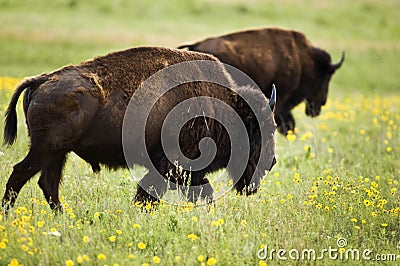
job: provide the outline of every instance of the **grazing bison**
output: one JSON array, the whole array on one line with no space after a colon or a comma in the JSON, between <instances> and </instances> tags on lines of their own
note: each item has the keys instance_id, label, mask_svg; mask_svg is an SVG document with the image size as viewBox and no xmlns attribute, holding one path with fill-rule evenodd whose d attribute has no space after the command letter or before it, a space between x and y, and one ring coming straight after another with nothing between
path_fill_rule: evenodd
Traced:
<instances>
[{"instance_id":1,"label":"grazing bison","mask_svg":"<svg viewBox=\"0 0 400 266\"><path fill-rule=\"evenodd\" d=\"M234 66L247 74L263 91L266 96L271 94L271 84L275 83L278 88L278 95L275 113L275 118L279 131L285 135L295 128L295 121L291 113L293 108L305 99L306 105L306 114L311 117L318 116L322 106L326 103L328 91L328 85L332 75L342 64L344 60L344 52L339 63L332 64L330 55L323 50L312 46L303 34L297 31L274 28L264 28L233 33L218 37L210 38L191 44L183 45L178 47L214 55L224 63ZM241 80L233 77L238 84L242 85Z\"/></svg>"},{"instance_id":2,"label":"grazing bison","mask_svg":"<svg viewBox=\"0 0 400 266\"><path fill-rule=\"evenodd\" d=\"M28 153L22 161L15 165L7 183L2 205L6 210L13 205L20 190L29 179L40 171L41 175L38 182L51 209L62 210L59 199L59 187L66 156L71 150L90 164L94 171L100 171L100 163L112 169L123 167L132 167L127 162L122 134L126 134L129 144L141 143L141 138L145 138L145 147L138 146L128 146L129 162L143 165L150 169L148 174L140 181L135 199L140 202L157 200L156 196L162 196L167 190L167 177L175 183L186 185L188 180L179 175L171 176L177 166L167 158L161 142L161 129L166 130L166 134L175 134L173 126L162 128L163 122L174 107L188 99L206 98L201 103L202 110L207 110L207 116L197 116L182 125L179 135L179 148L188 159L197 159L202 151L199 142L205 138L212 138L217 148L217 152L211 163L203 169L193 171L184 176L190 176L189 200L195 201L199 196L207 200L212 199L212 189L204 174L227 166L230 159L231 141L223 124L219 122L230 118L229 114L219 111L214 99L224 102L238 114L247 132L250 149L244 169L234 185L238 192L249 194L255 192L260 179L275 163L273 134L275 129L274 119L270 108L275 102L264 97L261 91L248 87L237 87L220 62L214 56L193 52L152 47L144 47L115 52L80 64L67 66L55 71L27 79L20 84L13 95L6 114L4 140L6 144L12 145L16 139L17 129L16 105L20 94L25 91L23 104L31 145ZM135 93L144 81L167 66L180 63L190 63L180 72L175 70L174 75L165 75L153 81L149 88L145 88L138 97ZM188 79L192 78L193 82L186 82L162 94L160 89L171 80ZM200 67L198 61L214 63L217 67L209 71ZM145 113L146 105L154 95L160 95L152 107L150 113ZM243 161L243 156L232 158L234 163L230 174L235 175L235 167ZM200 82L205 75L212 75L218 83ZM148 119L144 132L140 132L136 122ZM126 122L126 109L134 103L128 120ZM203 185L201 191L191 190L195 185ZM257 120L255 113L262 112L261 120ZM262 136L261 131L266 128L270 131ZM162 175L162 181L156 178L158 173ZM150 161L146 160L144 154L148 154ZM232 90L219 84L227 84ZM195 108L194 104L188 108Z\"/></svg>"}]
</instances>

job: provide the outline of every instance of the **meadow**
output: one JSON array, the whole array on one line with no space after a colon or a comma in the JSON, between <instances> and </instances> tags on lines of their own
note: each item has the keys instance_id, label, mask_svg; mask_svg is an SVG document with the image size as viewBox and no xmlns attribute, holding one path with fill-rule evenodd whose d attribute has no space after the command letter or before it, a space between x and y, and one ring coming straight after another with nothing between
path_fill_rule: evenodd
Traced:
<instances>
[{"instance_id":1,"label":"meadow","mask_svg":"<svg viewBox=\"0 0 400 266\"><path fill-rule=\"evenodd\" d=\"M326 49L337 62L343 49L346 53L346 61L330 82L329 99L320 116L315 118L306 117L304 103L293 111L298 126L289 136L276 135L277 165L265 176L259 193L249 197L237 195L232 191L211 205L194 206L188 203L177 206L162 202L156 205L136 206L132 201L137 185L135 179L143 175L146 169L135 168L134 174L125 169L114 171L104 170L94 175L89 165L74 154L69 155L63 175L63 183L60 191L65 212L55 215L46 203L35 177L22 189L15 206L7 217L0 209L0 265L241 265L312 264L321 265L381 263L392 264L400 260L400 77L398 73L400 58L400 3L394 0L330 1L303 0L263 1L218 0L124 1L27 0L17 1L0 0L0 109L3 116L15 87L22 78L58 68L66 64L75 63L118 49L142 45L158 45L171 47L210 36L253 27L276 26L301 30L316 46ZM29 144L22 108L18 105L18 139L12 148L0 147L0 188L4 189L13 165L22 159L28 150Z\"/></svg>"}]
</instances>

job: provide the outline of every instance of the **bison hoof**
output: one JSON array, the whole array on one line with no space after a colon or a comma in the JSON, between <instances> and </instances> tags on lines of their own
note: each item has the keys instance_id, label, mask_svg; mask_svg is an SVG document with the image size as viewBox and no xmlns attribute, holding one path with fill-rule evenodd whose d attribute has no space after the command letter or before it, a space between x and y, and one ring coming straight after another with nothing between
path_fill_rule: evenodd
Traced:
<instances>
[{"instance_id":1,"label":"bison hoof","mask_svg":"<svg viewBox=\"0 0 400 266\"><path fill-rule=\"evenodd\" d=\"M138 191L135 197L134 202L136 206L144 206L148 203L153 204L159 201L159 199L154 197L143 190L139 190L141 191Z\"/></svg>"},{"instance_id":2,"label":"bison hoof","mask_svg":"<svg viewBox=\"0 0 400 266\"><path fill-rule=\"evenodd\" d=\"M293 116L290 112L288 113L283 113L276 115L275 120L276 118L277 127L278 131L282 134L286 136L289 132L290 131L294 132L295 126L295 121Z\"/></svg>"}]
</instances>

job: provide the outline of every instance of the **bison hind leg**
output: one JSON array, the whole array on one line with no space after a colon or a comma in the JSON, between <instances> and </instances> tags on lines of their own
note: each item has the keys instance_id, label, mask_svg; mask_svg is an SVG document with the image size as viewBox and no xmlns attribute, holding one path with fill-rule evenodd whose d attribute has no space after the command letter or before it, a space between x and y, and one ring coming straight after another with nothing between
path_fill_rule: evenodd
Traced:
<instances>
[{"instance_id":1,"label":"bison hind leg","mask_svg":"<svg viewBox=\"0 0 400 266\"><path fill-rule=\"evenodd\" d=\"M152 171L145 175L139 182L135 199L135 203L140 203L142 204L147 202L152 203L156 202L163 197L167 190L167 184L166 179L162 177L159 173Z\"/></svg>"},{"instance_id":2,"label":"bison hind leg","mask_svg":"<svg viewBox=\"0 0 400 266\"><path fill-rule=\"evenodd\" d=\"M93 172L95 173L99 173L101 169L99 163L90 162L91 167Z\"/></svg>"},{"instance_id":3,"label":"bison hind leg","mask_svg":"<svg viewBox=\"0 0 400 266\"><path fill-rule=\"evenodd\" d=\"M58 211L62 211L62 207L59 198L59 187L61 179L62 171L65 161L66 157L66 153L60 152L60 153L49 156L42 170L42 172L38 182L39 186L42 190L47 201L52 209Z\"/></svg>"},{"instance_id":4,"label":"bison hind leg","mask_svg":"<svg viewBox=\"0 0 400 266\"><path fill-rule=\"evenodd\" d=\"M9 208L13 206L19 193L21 189L28 181L32 177L41 170L42 166L43 158L43 154L40 149L36 146L32 145L26 157L22 161L15 165L6 185L6 189L2 201L2 205L5 209L6 213Z\"/></svg>"}]
</instances>

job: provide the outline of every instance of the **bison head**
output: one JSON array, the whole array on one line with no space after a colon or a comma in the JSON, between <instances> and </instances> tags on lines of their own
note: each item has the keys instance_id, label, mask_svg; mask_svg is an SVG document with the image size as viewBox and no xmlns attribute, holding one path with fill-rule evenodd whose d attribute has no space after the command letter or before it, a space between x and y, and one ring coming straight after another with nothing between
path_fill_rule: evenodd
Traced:
<instances>
[{"instance_id":1,"label":"bison head","mask_svg":"<svg viewBox=\"0 0 400 266\"><path fill-rule=\"evenodd\" d=\"M235 188L239 193L249 195L256 192L260 184L261 179L265 174L266 171L270 171L276 162L275 155L275 144L274 135L276 127L274 119L274 112L276 101L276 91L274 85L269 101L260 90L250 89L247 87L243 87L238 89L239 94L249 101L238 110L245 123L251 147L247 166L243 174L235 184ZM232 172L237 172L234 168ZM242 160L240 157L236 159ZM248 105L247 104L251 105L251 109Z\"/></svg>"},{"instance_id":2,"label":"bison head","mask_svg":"<svg viewBox=\"0 0 400 266\"><path fill-rule=\"evenodd\" d=\"M306 109L305 111L308 116L314 117L319 115L322 107L326 103L328 92L329 83L332 76L336 70L340 68L345 58L345 54L346 53L342 52L342 56L339 62L332 64L330 55L326 52L322 50L317 48L312 48L313 52L312 56L314 61L314 66L313 73L309 73L312 77L309 81L308 88L305 92Z\"/></svg>"}]
</instances>

